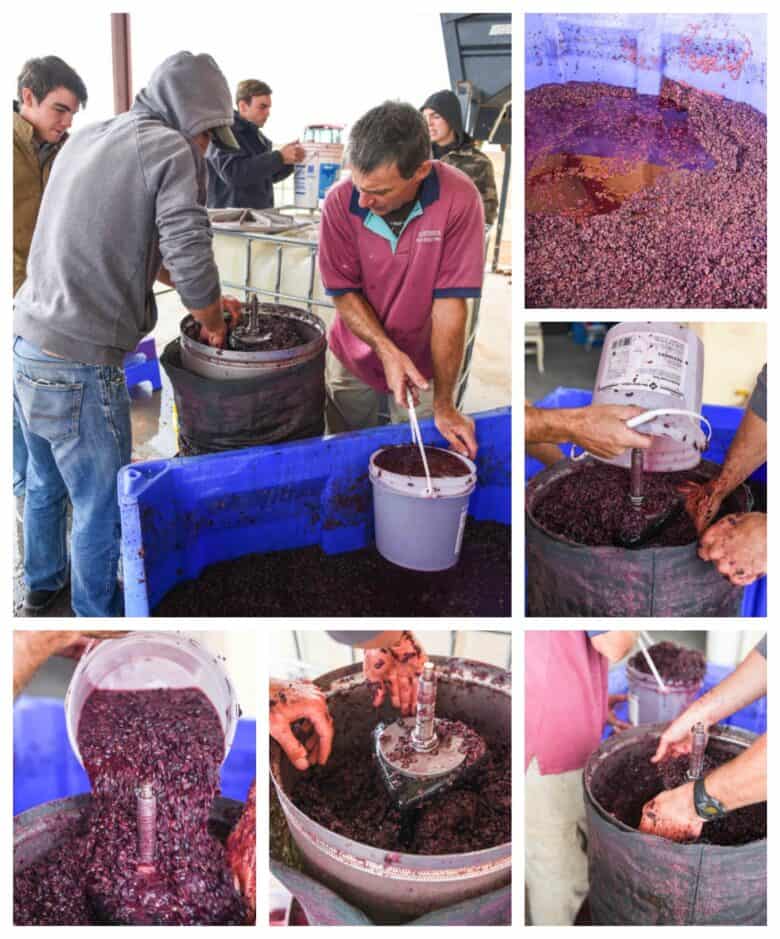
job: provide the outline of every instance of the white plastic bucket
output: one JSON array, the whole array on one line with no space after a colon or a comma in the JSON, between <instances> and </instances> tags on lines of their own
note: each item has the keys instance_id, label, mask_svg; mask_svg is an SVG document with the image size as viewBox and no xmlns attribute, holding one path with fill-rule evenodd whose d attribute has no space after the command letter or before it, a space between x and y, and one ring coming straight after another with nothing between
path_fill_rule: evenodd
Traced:
<instances>
[{"instance_id":1,"label":"white plastic bucket","mask_svg":"<svg viewBox=\"0 0 780 939\"><path fill-rule=\"evenodd\" d=\"M696 416L701 413L703 373L703 344L694 332L680 323L622 323L606 332L592 399L593 405L634 405L646 412L659 411L659 415L636 426L637 431L653 436L652 448L644 452L644 469L653 472L684 470L697 466L706 447L707 439ZM625 467L630 467L630 450L606 462Z\"/></svg>"},{"instance_id":2,"label":"white plastic bucket","mask_svg":"<svg viewBox=\"0 0 780 939\"><path fill-rule=\"evenodd\" d=\"M68 738L75 755L82 762L77 743L78 723L83 705L93 690L133 690L197 688L210 700L220 720L225 738L224 761L231 748L241 710L233 686L220 660L195 640L180 633L149 632L139 631L120 638L101 641L82 656L72 676L64 701Z\"/></svg>"},{"instance_id":3,"label":"white plastic bucket","mask_svg":"<svg viewBox=\"0 0 780 939\"><path fill-rule=\"evenodd\" d=\"M652 675L641 672L630 664L626 665L626 673L628 684L628 710L630 723L636 726L640 724L666 723L674 720L688 707L698 695L703 683L703 676L695 682L681 683L665 682L666 691L662 691Z\"/></svg>"},{"instance_id":4,"label":"white plastic bucket","mask_svg":"<svg viewBox=\"0 0 780 939\"><path fill-rule=\"evenodd\" d=\"M323 199L331 186L338 181L343 161L344 145L306 141L303 145L306 152L305 162L296 165L294 177L295 206L301 208L317 208L319 200Z\"/></svg>"},{"instance_id":5,"label":"white plastic bucket","mask_svg":"<svg viewBox=\"0 0 780 939\"><path fill-rule=\"evenodd\" d=\"M370 456L369 477L372 484L376 546L381 555L398 566L419 571L438 571L453 567L459 559L470 497L477 483L476 466L471 460L450 450L442 451L461 460L470 471L466 476L433 478L433 494L428 494L426 478L395 473L378 467L374 461L383 450L379 449Z\"/></svg>"}]
</instances>

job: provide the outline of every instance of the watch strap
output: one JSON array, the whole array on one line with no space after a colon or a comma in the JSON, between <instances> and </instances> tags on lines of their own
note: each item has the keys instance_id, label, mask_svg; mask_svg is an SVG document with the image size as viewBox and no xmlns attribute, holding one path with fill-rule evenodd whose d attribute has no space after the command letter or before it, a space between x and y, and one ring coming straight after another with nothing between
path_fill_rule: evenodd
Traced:
<instances>
[{"instance_id":1,"label":"watch strap","mask_svg":"<svg viewBox=\"0 0 780 939\"><path fill-rule=\"evenodd\" d=\"M721 817L727 814L725 807L716 799L707 793L704 784L704 778L700 778L695 781L693 793L694 803L697 814L704 820L710 820Z\"/></svg>"}]
</instances>

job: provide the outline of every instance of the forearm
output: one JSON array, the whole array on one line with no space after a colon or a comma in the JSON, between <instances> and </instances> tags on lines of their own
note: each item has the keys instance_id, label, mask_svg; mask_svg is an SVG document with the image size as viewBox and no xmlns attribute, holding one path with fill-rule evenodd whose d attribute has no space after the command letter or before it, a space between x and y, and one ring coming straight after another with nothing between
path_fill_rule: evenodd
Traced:
<instances>
[{"instance_id":1,"label":"forearm","mask_svg":"<svg viewBox=\"0 0 780 939\"><path fill-rule=\"evenodd\" d=\"M215 158L209 160L211 165L226 183L238 187L249 186L257 183L261 177L272 177L284 168L283 159L280 152L275 150L260 154L239 153L235 154L220 154Z\"/></svg>"},{"instance_id":2,"label":"forearm","mask_svg":"<svg viewBox=\"0 0 780 939\"><path fill-rule=\"evenodd\" d=\"M22 631L14 631L13 672L13 693L15 698L29 682L35 673L48 658L64 649L74 641L78 634L71 631Z\"/></svg>"},{"instance_id":3,"label":"forearm","mask_svg":"<svg viewBox=\"0 0 780 939\"><path fill-rule=\"evenodd\" d=\"M723 718L731 715L765 694L767 690L767 667L765 658L756 650L752 650L736 670L690 706L685 713L686 717L690 716L692 724L699 720L710 726Z\"/></svg>"},{"instance_id":4,"label":"forearm","mask_svg":"<svg viewBox=\"0 0 780 939\"><path fill-rule=\"evenodd\" d=\"M397 643L403 635L403 630L388 630L381 632L372 639L354 643L354 646L366 650L388 647Z\"/></svg>"},{"instance_id":5,"label":"forearm","mask_svg":"<svg viewBox=\"0 0 780 939\"><path fill-rule=\"evenodd\" d=\"M385 331L374 310L361 293L351 291L334 298L334 304L339 315L352 333L372 348L375 353L381 358L387 350L395 347Z\"/></svg>"},{"instance_id":6,"label":"forearm","mask_svg":"<svg viewBox=\"0 0 780 939\"><path fill-rule=\"evenodd\" d=\"M706 776L704 782L707 793L722 803L728 811L767 800L767 750L766 733L735 758L718 767Z\"/></svg>"},{"instance_id":7,"label":"forearm","mask_svg":"<svg viewBox=\"0 0 780 939\"><path fill-rule=\"evenodd\" d=\"M596 650L607 658L611 664L618 662L634 647L637 635L636 631L619 631L613 630L591 638L590 641Z\"/></svg>"},{"instance_id":8,"label":"forearm","mask_svg":"<svg viewBox=\"0 0 780 939\"><path fill-rule=\"evenodd\" d=\"M441 298L434 300L432 311L432 323L431 344L434 384L434 408L445 408L454 406L454 393L463 357L467 314L466 303L462 298Z\"/></svg>"},{"instance_id":9,"label":"forearm","mask_svg":"<svg viewBox=\"0 0 780 939\"><path fill-rule=\"evenodd\" d=\"M724 492L730 493L756 469L766 461L767 453L767 443L766 422L751 410L747 409L738 427L719 474L718 480Z\"/></svg>"},{"instance_id":10,"label":"forearm","mask_svg":"<svg viewBox=\"0 0 780 939\"><path fill-rule=\"evenodd\" d=\"M525 442L532 444L538 443L559 444L574 440L573 428L577 420L577 409L550 409L538 408L526 403L525 408Z\"/></svg>"},{"instance_id":11,"label":"forearm","mask_svg":"<svg viewBox=\"0 0 780 939\"><path fill-rule=\"evenodd\" d=\"M294 172L295 168L294 164L285 165L272 175L272 181L276 183L280 182L289 177Z\"/></svg>"}]
</instances>

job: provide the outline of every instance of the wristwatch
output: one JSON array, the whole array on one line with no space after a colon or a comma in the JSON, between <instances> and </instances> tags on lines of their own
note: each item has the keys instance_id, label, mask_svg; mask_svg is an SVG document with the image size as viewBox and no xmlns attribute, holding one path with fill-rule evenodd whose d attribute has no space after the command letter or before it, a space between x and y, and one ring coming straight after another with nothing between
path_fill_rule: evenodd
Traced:
<instances>
[{"instance_id":1,"label":"wristwatch","mask_svg":"<svg viewBox=\"0 0 780 939\"><path fill-rule=\"evenodd\" d=\"M693 795L694 805L698 816L706 821L725 816L728 813L723 804L707 793L704 787L704 778L698 778L694 784Z\"/></svg>"}]
</instances>

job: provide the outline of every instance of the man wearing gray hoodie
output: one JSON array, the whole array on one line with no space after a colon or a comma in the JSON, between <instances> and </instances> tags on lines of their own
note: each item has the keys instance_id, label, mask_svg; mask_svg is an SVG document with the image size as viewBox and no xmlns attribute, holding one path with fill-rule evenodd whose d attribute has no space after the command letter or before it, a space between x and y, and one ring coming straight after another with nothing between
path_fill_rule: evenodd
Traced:
<instances>
[{"instance_id":1,"label":"man wearing gray hoodie","mask_svg":"<svg viewBox=\"0 0 780 939\"><path fill-rule=\"evenodd\" d=\"M237 316L239 301L222 297L206 207L206 169L204 154L210 142L234 148L232 98L225 78L211 56L179 52L161 63L129 111L76 133L55 164L44 195L28 260L27 277L14 299L14 395L29 453L27 492L24 520L26 611L39 614L50 605L68 582L66 516L68 496L73 506L70 564L72 607L77 616L121 616L122 600L117 578L120 537L116 476L131 457L130 405L122 365L124 357L155 326L157 315L152 286L157 278L175 287L184 305L201 325L201 338L215 346L225 345L224 309Z\"/></svg>"}]
</instances>

